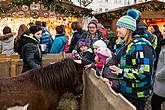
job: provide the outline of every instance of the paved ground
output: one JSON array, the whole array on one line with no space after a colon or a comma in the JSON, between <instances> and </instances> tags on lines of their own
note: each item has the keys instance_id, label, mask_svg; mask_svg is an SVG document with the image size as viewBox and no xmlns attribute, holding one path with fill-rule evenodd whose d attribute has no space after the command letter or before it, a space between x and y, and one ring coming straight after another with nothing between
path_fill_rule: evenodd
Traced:
<instances>
[{"instance_id":1,"label":"paved ground","mask_svg":"<svg viewBox=\"0 0 165 110\"><path fill-rule=\"evenodd\" d=\"M147 102L146 105L145 110L152 110L151 107L151 97L150 97ZM165 101L162 105L162 106L161 110L165 110Z\"/></svg>"}]
</instances>

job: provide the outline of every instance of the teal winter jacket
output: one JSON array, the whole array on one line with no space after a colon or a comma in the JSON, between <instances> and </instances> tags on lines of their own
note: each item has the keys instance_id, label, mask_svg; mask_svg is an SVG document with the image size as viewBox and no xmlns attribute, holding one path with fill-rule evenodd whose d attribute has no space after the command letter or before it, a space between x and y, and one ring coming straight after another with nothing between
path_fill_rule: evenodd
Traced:
<instances>
[{"instance_id":1,"label":"teal winter jacket","mask_svg":"<svg viewBox=\"0 0 165 110\"><path fill-rule=\"evenodd\" d=\"M63 34L62 34L55 36L55 37L52 47L50 51L50 53L54 53L55 54L64 52L64 48L66 44L66 36Z\"/></svg>"}]
</instances>

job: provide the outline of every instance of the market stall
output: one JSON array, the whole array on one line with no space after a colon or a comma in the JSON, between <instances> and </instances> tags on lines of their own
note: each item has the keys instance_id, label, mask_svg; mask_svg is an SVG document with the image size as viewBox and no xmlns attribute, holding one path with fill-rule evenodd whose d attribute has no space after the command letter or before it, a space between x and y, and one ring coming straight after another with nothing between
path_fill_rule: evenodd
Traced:
<instances>
[{"instance_id":1,"label":"market stall","mask_svg":"<svg viewBox=\"0 0 165 110\"><path fill-rule=\"evenodd\" d=\"M111 29L114 31L116 30L116 22L121 16L125 15L125 14L128 9L132 9L133 8L139 10L141 12L142 18L147 25L150 26L151 24L155 24L159 25L161 31L161 29L163 24L165 24L165 2L157 1L150 1L146 2L133 5L122 7L110 10L111 11L99 14L96 14L95 16L99 21L100 22L104 24L109 24Z\"/></svg>"},{"instance_id":2,"label":"market stall","mask_svg":"<svg viewBox=\"0 0 165 110\"><path fill-rule=\"evenodd\" d=\"M91 11L87 9L76 6L70 3L60 2L55 1L57 0L42 0L42 2L38 0L39 1L37 2L33 2L34 0L7 0L5 1L1 1L0 4L0 34L5 26L7 26L11 27L12 31L17 32L20 25L21 24L25 24L28 26L29 23L33 23L36 21L46 21L47 23L47 28L53 36L56 34L55 29L57 25L59 25L63 24L65 27L67 35L70 36L71 34L71 26L70 26L73 21L79 21L81 24L83 20L83 17L87 16L91 16Z\"/></svg>"}]
</instances>

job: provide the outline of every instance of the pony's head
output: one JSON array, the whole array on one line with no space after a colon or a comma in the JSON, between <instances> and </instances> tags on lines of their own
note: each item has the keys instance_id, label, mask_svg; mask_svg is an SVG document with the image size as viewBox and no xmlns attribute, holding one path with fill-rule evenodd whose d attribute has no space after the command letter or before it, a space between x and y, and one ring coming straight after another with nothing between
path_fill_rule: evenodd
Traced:
<instances>
[{"instance_id":1,"label":"pony's head","mask_svg":"<svg viewBox=\"0 0 165 110\"><path fill-rule=\"evenodd\" d=\"M65 59L60 62L59 62L45 66L45 67L31 71L28 71L31 73L31 77L34 82L36 82L39 87L42 87L51 88L55 90L74 90L79 83L81 82L82 78L83 70L83 66L79 64L75 63L73 59L68 59L70 58L66 59Z\"/></svg>"}]
</instances>

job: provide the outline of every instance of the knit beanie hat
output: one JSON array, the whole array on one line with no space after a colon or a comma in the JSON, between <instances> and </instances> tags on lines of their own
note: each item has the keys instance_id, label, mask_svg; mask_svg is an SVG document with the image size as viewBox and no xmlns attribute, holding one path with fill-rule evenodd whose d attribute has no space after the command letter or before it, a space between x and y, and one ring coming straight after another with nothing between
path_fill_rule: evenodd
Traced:
<instances>
[{"instance_id":1,"label":"knit beanie hat","mask_svg":"<svg viewBox=\"0 0 165 110\"><path fill-rule=\"evenodd\" d=\"M91 21L88 23L88 27L90 24L94 24L96 27L97 29L97 22L93 21Z\"/></svg>"},{"instance_id":2,"label":"knit beanie hat","mask_svg":"<svg viewBox=\"0 0 165 110\"><path fill-rule=\"evenodd\" d=\"M31 26L29 29L32 34L34 34L39 31L43 29L39 26Z\"/></svg>"},{"instance_id":3,"label":"knit beanie hat","mask_svg":"<svg viewBox=\"0 0 165 110\"><path fill-rule=\"evenodd\" d=\"M137 20L137 18L138 20L141 15L141 12L138 10L134 9L130 9L126 12L128 13L126 14L132 17Z\"/></svg>"},{"instance_id":4,"label":"knit beanie hat","mask_svg":"<svg viewBox=\"0 0 165 110\"><path fill-rule=\"evenodd\" d=\"M102 40L96 40L98 41L94 42L93 47L94 45L100 47L98 48L102 47L106 47L105 48L107 47L106 43Z\"/></svg>"},{"instance_id":5,"label":"knit beanie hat","mask_svg":"<svg viewBox=\"0 0 165 110\"><path fill-rule=\"evenodd\" d=\"M100 47L102 48L98 48L96 51L96 55L100 58L100 62L103 62L101 63L106 64L107 63L107 59L108 59L112 58L112 54L110 50L111 49L109 49L105 47Z\"/></svg>"},{"instance_id":6,"label":"knit beanie hat","mask_svg":"<svg viewBox=\"0 0 165 110\"><path fill-rule=\"evenodd\" d=\"M132 10L126 13L128 14L123 16L117 21L116 25L119 26L129 29L133 31L137 30L136 29L136 20L137 20L139 16L139 12L135 10L132 9Z\"/></svg>"},{"instance_id":7,"label":"knit beanie hat","mask_svg":"<svg viewBox=\"0 0 165 110\"><path fill-rule=\"evenodd\" d=\"M88 44L87 40L84 39L80 39L78 42L78 47L80 48L82 46L87 46L88 48Z\"/></svg>"}]
</instances>

